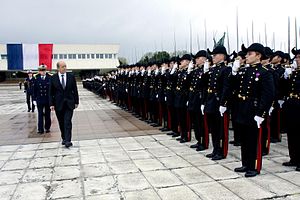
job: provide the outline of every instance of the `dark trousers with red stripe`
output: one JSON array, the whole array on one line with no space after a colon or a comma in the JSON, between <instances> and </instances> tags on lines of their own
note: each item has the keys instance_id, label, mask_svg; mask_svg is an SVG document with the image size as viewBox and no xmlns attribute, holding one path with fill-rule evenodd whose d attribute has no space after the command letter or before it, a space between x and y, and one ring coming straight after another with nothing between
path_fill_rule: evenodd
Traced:
<instances>
[{"instance_id":1,"label":"dark trousers with red stripe","mask_svg":"<svg viewBox=\"0 0 300 200\"><path fill-rule=\"evenodd\" d=\"M172 130L172 132L177 133L179 133L178 128L179 125L177 117L176 110L174 107L175 106L170 105L169 104L167 108L168 110L168 128Z\"/></svg>"},{"instance_id":2,"label":"dark trousers with red stripe","mask_svg":"<svg viewBox=\"0 0 300 200\"><path fill-rule=\"evenodd\" d=\"M189 141L191 140L191 136L189 132L188 133L187 120L187 109L186 107L182 107L180 108L176 108L177 118L179 122L180 130L180 134L182 139L187 139L185 140Z\"/></svg>"},{"instance_id":3,"label":"dark trousers with red stripe","mask_svg":"<svg viewBox=\"0 0 300 200\"><path fill-rule=\"evenodd\" d=\"M261 140L261 135L260 128L259 130L255 121L254 122L250 124L246 124L236 123L236 127L237 125L240 130L242 130L241 141L241 151L242 165L246 167L247 167L248 170L255 170L259 172L260 172L262 164Z\"/></svg>"},{"instance_id":4,"label":"dark trousers with red stripe","mask_svg":"<svg viewBox=\"0 0 300 200\"><path fill-rule=\"evenodd\" d=\"M207 148L208 145L204 143L207 141L205 137L204 122L203 116L201 112L202 111L189 111L190 119L190 123L188 127L190 129L187 131L191 132L192 126L194 129L195 137L198 142L198 144L202 145L203 147Z\"/></svg>"},{"instance_id":5,"label":"dark trousers with red stripe","mask_svg":"<svg viewBox=\"0 0 300 200\"><path fill-rule=\"evenodd\" d=\"M266 120L264 120L261 126L262 126L262 153L266 155L268 155L270 150L270 117L268 116Z\"/></svg>"},{"instance_id":6,"label":"dark trousers with red stripe","mask_svg":"<svg viewBox=\"0 0 300 200\"><path fill-rule=\"evenodd\" d=\"M281 141L280 125L280 121L281 113L280 108L274 108L273 112L272 110L270 125L271 131L270 135L271 139L273 139L277 141Z\"/></svg>"},{"instance_id":7,"label":"dark trousers with red stripe","mask_svg":"<svg viewBox=\"0 0 300 200\"><path fill-rule=\"evenodd\" d=\"M208 125L208 129L211 131L213 146L213 154L221 155L222 157L223 153L221 146L221 125L222 125L221 121L222 119L219 112L215 113L206 113L206 117Z\"/></svg>"}]
</instances>

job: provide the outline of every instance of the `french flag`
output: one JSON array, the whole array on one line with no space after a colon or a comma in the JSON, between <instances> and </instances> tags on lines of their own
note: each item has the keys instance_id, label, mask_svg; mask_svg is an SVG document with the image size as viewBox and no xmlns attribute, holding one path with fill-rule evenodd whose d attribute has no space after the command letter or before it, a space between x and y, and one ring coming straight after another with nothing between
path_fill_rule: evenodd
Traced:
<instances>
[{"instance_id":1,"label":"french flag","mask_svg":"<svg viewBox=\"0 0 300 200\"><path fill-rule=\"evenodd\" d=\"M52 60L53 44L7 44L7 54L8 70L37 70L39 65L44 64L47 66L47 70L51 70L52 68Z\"/></svg>"}]
</instances>

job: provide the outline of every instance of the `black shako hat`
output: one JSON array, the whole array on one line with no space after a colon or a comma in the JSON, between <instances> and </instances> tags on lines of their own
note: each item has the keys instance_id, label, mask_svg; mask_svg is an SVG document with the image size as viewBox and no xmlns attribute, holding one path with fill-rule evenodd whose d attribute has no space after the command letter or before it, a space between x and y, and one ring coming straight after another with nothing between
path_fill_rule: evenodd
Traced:
<instances>
[{"instance_id":1,"label":"black shako hat","mask_svg":"<svg viewBox=\"0 0 300 200\"><path fill-rule=\"evenodd\" d=\"M195 59L201 57L206 57L207 59L208 55L207 52L205 50L201 50L197 52L194 56Z\"/></svg>"},{"instance_id":2,"label":"black shako hat","mask_svg":"<svg viewBox=\"0 0 300 200\"><path fill-rule=\"evenodd\" d=\"M192 60L192 56L189 54L184 54L180 59L180 61L184 60L188 60L191 61Z\"/></svg>"},{"instance_id":3,"label":"black shako hat","mask_svg":"<svg viewBox=\"0 0 300 200\"><path fill-rule=\"evenodd\" d=\"M242 51L246 52L246 53L250 51L252 51L260 53L262 56L261 60L262 59L263 60L267 58L265 53L265 49L263 45L259 43L255 43L251 44L247 49L244 45L243 43L242 45Z\"/></svg>"},{"instance_id":4,"label":"black shako hat","mask_svg":"<svg viewBox=\"0 0 300 200\"><path fill-rule=\"evenodd\" d=\"M267 58L271 58L273 56L273 52L270 47L265 47L265 54Z\"/></svg>"},{"instance_id":5,"label":"black shako hat","mask_svg":"<svg viewBox=\"0 0 300 200\"><path fill-rule=\"evenodd\" d=\"M278 56L282 58L283 60L285 57L285 56L284 52L280 51L277 51L273 53L273 57Z\"/></svg>"},{"instance_id":6,"label":"black shako hat","mask_svg":"<svg viewBox=\"0 0 300 200\"><path fill-rule=\"evenodd\" d=\"M215 47L212 52L208 49L207 48L207 52L211 55L218 54L224 54L226 57L228 55L225 47L220 45L216 47Z\"/></svg>"},{"instance_id":7,"label":"black shako hat","mask_svg":"<svg viewBox=\"0 0 300 200\"><path fill-rule=\"evenodd\" d=\"M291 51L295 56L299 54L300 54L300 49L297 50L295 46Z\"/></svg>"}]
</instances>

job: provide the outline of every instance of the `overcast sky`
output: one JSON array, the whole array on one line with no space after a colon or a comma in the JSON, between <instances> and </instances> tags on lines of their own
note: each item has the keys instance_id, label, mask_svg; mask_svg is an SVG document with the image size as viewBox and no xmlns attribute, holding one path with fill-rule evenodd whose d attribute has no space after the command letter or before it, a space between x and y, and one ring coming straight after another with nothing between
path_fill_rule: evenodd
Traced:
<instances>
[{"instance_id":1,"label":"overcast sky","mask_svg":"<svg viewBox=\"0 0 300 200\"><path fill-rule=\"evenodd\" d=\"M236 8L238 8L239 18L239 43L252 43L252 19L254 26L254 40L258 43L260 34L261 43L265 44L264 24L266 23L267 31L267 40L268 46L273 47L273 31L275 35L275 48L287 51L288 23L288 16L291 16L291 47L295 46L295 17L298 21L298 39L299 41L300 13L300 5L299 0L287 0L283 1L273 0L250 0L246 1L238 0L215 0L211 1L195 0L69 0L0 0L0 43L20 42L25 43L87 43L112 43L121 45L120 55L125 57L132 63L146 52L158 50L174 51L174 32L177 50L190 50L190 41L189 37L190 23L192 27L192 39L193 53L198 52L198 44L201 49L205 48L204 32L204 23L206 19L207 29L207 40L209 49L213 47L213 34L218 40L228 28L231 52L236 48ZM247 38L247 28L248 30L248 41ZM227 48L227 39L225 44Z\"/></svg>"}]
</instances>

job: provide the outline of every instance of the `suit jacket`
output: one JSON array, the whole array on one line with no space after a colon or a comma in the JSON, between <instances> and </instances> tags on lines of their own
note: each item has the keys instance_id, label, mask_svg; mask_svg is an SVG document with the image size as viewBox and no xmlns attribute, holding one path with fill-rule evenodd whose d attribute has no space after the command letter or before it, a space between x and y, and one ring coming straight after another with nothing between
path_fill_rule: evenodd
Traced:
<instances>
[{"instance_id":1,"label":"suit jacket","mask_svg":"<svg viewBox=\"0 0 300 200\"><path fill-rule=\"evenodd\" d=\"M69 73L67 73L67 77L65 91L62 86L57 72L56 74L55 74L51 77L49 95L49 100L50 106L55 106L55 110L59 111L63 109L64 104L65 104L71 109L75 109L75 104L79 104L79 99L77 86L75 78L73 74Z\"/></svg>"}]
</instances>

